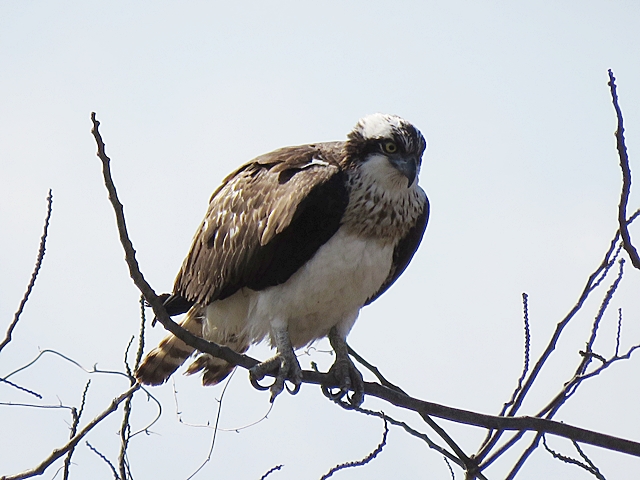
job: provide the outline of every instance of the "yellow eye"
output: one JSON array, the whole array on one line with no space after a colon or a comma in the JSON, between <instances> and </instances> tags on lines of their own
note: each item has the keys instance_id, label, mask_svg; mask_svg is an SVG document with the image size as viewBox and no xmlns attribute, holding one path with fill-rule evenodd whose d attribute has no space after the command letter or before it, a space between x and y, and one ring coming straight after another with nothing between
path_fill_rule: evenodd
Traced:
<instances>
[{"instance_id":1,"label":"yellow eye","mask_svg":"<svg viewBox=\"0 0 640 480\"><path fill-rule=\"evenodd\" d=\"M393 142L392 141L388 141L383 144L384 151L387 153L392 154L397 153L398 149L397 145Z\"/></svg>"}]
</instances>

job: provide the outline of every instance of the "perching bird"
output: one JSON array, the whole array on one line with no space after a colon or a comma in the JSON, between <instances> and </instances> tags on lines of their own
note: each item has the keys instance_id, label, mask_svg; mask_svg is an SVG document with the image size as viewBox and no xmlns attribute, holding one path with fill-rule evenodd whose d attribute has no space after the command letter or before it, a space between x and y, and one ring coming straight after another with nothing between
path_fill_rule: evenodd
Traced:
<instances>
[{"instance_id":1,"label":"perching bird","mask_svg":"<svg viewBox=\"0 0 640 480\"><path fill-rule=\"evenodd\" d=\"M294 351L328 335L337 358L330 371L342 393L353 389L352 403L360 405L364 396L362 377L349 358L346 339L363 306L370 304L389 288L406 268L421 241L429 216L429 203L417 180L426 143L420 131L401 117L374 113L359 120L344 142L329 142L282 148L254 159L230 174L212 196L206 216L195 234L191 248L176 278L173 292L164 302L169 315L187 314L180 324L192 333L242 353L251 345L267 339L278 352L275 356L250 370L252 381L257 382L270 372L277 378L271 388L272 400L283 390L285 380L293 382L296 392L301 382L301 370ZM157 385L163 383L195 350L170 334L146 357L135 374L142 383ZM200 354L187 370L188 374L203 371L203 385L218 384L233 370L232 364L206 354Z\"/></svg>"}]
</instances>

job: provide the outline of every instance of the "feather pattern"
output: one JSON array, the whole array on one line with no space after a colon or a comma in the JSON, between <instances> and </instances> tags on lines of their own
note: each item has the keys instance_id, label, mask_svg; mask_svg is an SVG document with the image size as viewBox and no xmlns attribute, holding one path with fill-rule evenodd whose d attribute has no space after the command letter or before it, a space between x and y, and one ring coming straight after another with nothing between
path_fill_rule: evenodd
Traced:
<instances>
[{"instance_id":1,"label":"feather pattern","mask_svg":"<svg viewBox=\"0 0 640 480\"><path fill-rule=\"evenodd\" d=\"M340 142L283 148L259 157L241 167L225 179L222 186L213 194L206 216L194 238L191 249L175 281L174 292L192 302L203 305L228 297L244 286L256 290L283 283L337 231L348 197L338 162L342 146Z\"/></svg>"},{"instance_id":2,"label":"feather pattern","mask_svg":"<svg viewBox=\"0 0 640 480\"><path fill-rule=\"evenodd\" d=\"M399 117L375 113L359 121L345 142L331 142L283 148L255 158L227 176L211 198L207 212L193 239L191 248L177 276L172 295L165 295L165 306L171 315L188 312L182 324L194 334L244 353L251 344L269 338L274 345L274 327L287 335L291 347L298 348L327 335L332 327L345 339L362 307L371 303L386 291L407 267L421 240L429 217L429 205L426 195L416 182L426 143L418 129ZM192 349L170 335L146 357L136 374L143 383L158 384L163 382L193 353ZM187 370L188 375L202 370L204 385L219 383L234 367L220 359L201 354Z\"/></svg>"}]
</instances>

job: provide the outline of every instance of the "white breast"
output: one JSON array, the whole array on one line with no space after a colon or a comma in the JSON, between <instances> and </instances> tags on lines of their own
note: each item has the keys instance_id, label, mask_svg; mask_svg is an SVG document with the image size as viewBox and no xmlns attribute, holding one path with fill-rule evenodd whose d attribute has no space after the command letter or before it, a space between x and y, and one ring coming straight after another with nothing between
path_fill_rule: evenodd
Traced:
<instances>
[{"instance_id":1,"label":"white breast","mask_svg":"<svg viewBox=\"0 0 640 480\"><path fill-rule=\"evenodd\" d=\"M243 289L225 300L212 303L207 310L208 328L221 328L238 332L245 331L255 343L269 337L271 324L287 324L290 338L294 348L299 348L327 335L331 327L337 326L345 336L350 330L366 300L376 293L389 274L393 253L393 245L372 239L367 239L347 233L342 227L329 241L320 248L312 258L283 284L267 288L259 292Z\"/></svg>"}]
</instances>

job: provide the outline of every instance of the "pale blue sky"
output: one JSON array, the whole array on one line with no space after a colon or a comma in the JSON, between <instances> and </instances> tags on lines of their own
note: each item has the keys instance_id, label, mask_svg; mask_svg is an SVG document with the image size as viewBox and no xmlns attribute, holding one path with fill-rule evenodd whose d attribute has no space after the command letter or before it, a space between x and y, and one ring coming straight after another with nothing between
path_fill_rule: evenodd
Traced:
<instances>
[{"instance_id":1,"label":"pale blue sky","mask_svg":"<svg viewBox=\"0 0 640 480\"><path fill-rule=\"evenodd\" d=\"M228 172L254 156L285 145L344 138L359 117L378 111L398 114L413 122L429 140L420 181L430 198L433 213L422 245L405 276L373 306L364 309L349 339L354 348L410 393L426 400L496 414L516 383L522 360L521 292L529 292L534 356L542 350L556 322L572 307L589 273L598 265L615 230L620 177L614 140L615 118L607 85L607 68L616 73L634 174L640 175L636 144L640 141L640 4L632 1L572 1L326 2L83 2L3 1L0 10L0 327L10 322L32 270L49 188L54 190L54 210L45 265L12 343L0 355L0 376L25 363L45 348L57 349L87 366L121 370L123 349L138 329L138 294L128 277L90 132L90 112L96 110L141 267L157 291L169 290L213 190ZM238 433L220 432L211 463L195 478L258 478L273 465L286 464L272 479L317 479L334 464L362 458L380 442L381 421L342 411L325 400L318 389L307 385L297 397L281 395L267 421ZM152 389L165 408L161 421L152 428L158 435L135 437L129 456L135 478L186 478L206 456L212 431L177 423L171 385ZM638 440L639 359L635 359L592 381L559 414L557 419ZM0 448L0 475L33 466L67 438L68 413L0 407L0 430L19 432ZM384 452L370 466L340 473L344 479L450 478L444 461L420 442L394 427ZM14 380L43 394L47 403L77 404L87 375L59 359L48 357ZM524 413L534 413L571 375L600 300L599 295L570 330ZM615 308L624 307L623 347L640 341L639 273L628 265L626 278L603 327L599 352L610 355L615 343ZM250 389L245 371L234 376L223 405L221 424L224 429L252 423L268 409L267 395ZM212 423L221 388L201 388L197 378L176 377L184 422ZM561 465L538 451L520 478L591 478L574 467ZM126 380L94 375L88 399L88 419L126 388ZM586 447L608 478L627 478L638 460ZM83 446L76 454L72 478L112 478L110 470ZM91 443L113 459L117 458L119 417L89 436ZM484 432L444 423L468 453L474 452ZM140 394L134 404L133 428L142 428L156 413ZM365 407L384 410L426 432L420 420L368 398ZM22 394L0 384L0 401L32 401ZM508 461L488 471L489 478L502 478ZM332 361L328 355L315 353L312 359L326 367ZM164 335L158 326L149 335L149 346ZM269 350L260 346L250 353L266 359ZM634 191L630 206L640 206L640 197ZM568 445L552 438L557 449Z\"/></svg>"}]
</instances>

